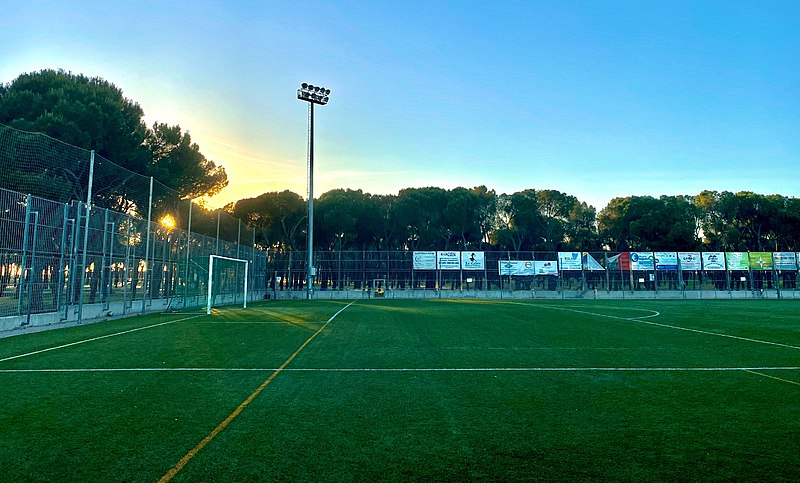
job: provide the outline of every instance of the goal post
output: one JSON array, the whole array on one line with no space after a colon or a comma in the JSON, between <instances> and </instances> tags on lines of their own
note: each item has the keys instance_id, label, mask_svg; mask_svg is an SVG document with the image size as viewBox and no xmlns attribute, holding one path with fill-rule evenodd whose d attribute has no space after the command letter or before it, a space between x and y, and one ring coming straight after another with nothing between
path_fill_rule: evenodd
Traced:
<instances>
[{"instance_id":1,"label":"goal post","mask_svg":"<svg viewBox=\"0 0 800 483\"><path fill-rule=\"evenodd\" d=\"M225 296L233 294L234 301L239 293L242 295L242 304L243 308L247 308L248 284L248 275L249 263L247 260L215 255L210 255L209 259L207 297L207 314L210 314L212 306L217 303L217 299L221 296L224 301Z\"/></svg>"}]
</instances>

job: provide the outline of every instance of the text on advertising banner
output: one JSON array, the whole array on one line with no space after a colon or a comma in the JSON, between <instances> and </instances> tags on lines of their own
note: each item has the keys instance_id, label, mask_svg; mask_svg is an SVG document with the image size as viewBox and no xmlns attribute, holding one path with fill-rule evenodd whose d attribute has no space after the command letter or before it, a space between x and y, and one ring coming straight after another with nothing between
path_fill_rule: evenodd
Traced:
<instances>
[{"instance_id":1,"label":"text on advertising banner","mask_svg":"<svg viewBox=\"0 0 800 483\"><path fill-rule=\"evenodd\" d=\"M582 268L582 263L581 256L580 252L558 252L558 265L561 271L580 271Z\"/></svg>"},{"instance_id":2,"label":"text on advertising banner","mask_svg":"<svg viewBox=\"0 0 800 483\"><path fill-rule=\"evenodd\" d=\"M485 270L485 259L484 252L478 251L461 251L461 266L463 270Z\"/></svg>"},{"instance_id":3,"label":"text on advertising banner","mask_svg":"<svg viewBox=\"0 0 800 483\"><path fill-rule=\"evenodd\" d=\"M749 270L749 256L747 252L725 252L726 265L728 270Z\"/></svg>"},{"instance_id":4,"label":"text on advertising banner","mask_svg":"<svg viewBox=\"0 0 800 483\"><path fill-rule=\"evenodd\" d=\"M630 252L631 270L654 270L654 258L652 252Z\"/></svg>"},{"instance_id":5,"label":"text on advertising banner","mask_svg":"<svg viewBox=\"0 0 800 483\"><path fill-rule=\"evenodd\" d=\"M700 252L678 252L678 257L680 264L681 270L694 271L702 269L701 260L701 256Z\"/></svg>"},{"instance_id":6,"label":"text on advertising banner","mask_svg":"<svg viewBox=\"0 0 800 483\"><path fill-rule=\"evenodd\" d=\"M654 252L656 270L662 271L673 270L678 270L678 258L676 252Z\"/></svg>"},{"instance_id":7,"label":"text on advertising banner","mask_svg":"<svg viewBox=\"0 0 800 483\"><path fill-rule=\"evenodd\" d=\"M441 270L460 270L460 252L456 251L436 251L437 263L437 268Z\"/></svg>"},{"instance_id":8,"label":"text on advertising banner","mask_svg":"<svg viewBox=\"0 0 800 483\"><path fill-rule=\"evenodd\" d=\"M724 252L702 252L702 266L704 271L723 271L726 269L725 264L725 256Z\"/></svg>"},{"instance_id":9,"label":"text on advertising banner","mask_svg":"<svg viewBox=\"0 0 800 483\"><path fill-rule=\"evenodd\" d=\"M413 251L413 270L436 270L436 251Z\"/></svg>"}]
</instances>

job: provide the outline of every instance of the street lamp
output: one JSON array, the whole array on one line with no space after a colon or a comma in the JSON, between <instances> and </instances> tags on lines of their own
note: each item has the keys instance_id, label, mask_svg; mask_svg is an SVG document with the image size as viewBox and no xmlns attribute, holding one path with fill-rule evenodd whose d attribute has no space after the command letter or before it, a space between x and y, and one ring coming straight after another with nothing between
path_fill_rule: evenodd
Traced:
<instances>
[{"instance_id":1,"label":"street lamp","mask_svg":"<svg viewBox=\"0 0 800 483\"><path fill-rule=\"evenodd\" d=\"M298 99L309 103L308 159L308 234L307 238L308 244L307 273L307 298L311 300L313 292L312 290L313 280L316 273L313 263L313 180L314 132L314 104L325 105L327 104L331 90L326 88L305 83L302 83L300 88L297 92Z\"/></svg>"}]
</instances>

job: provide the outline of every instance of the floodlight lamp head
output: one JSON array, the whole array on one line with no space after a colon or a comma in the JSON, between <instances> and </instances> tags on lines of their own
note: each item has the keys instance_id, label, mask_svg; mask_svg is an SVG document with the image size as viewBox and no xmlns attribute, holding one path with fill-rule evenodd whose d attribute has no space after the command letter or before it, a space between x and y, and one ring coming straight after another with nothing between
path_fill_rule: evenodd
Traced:
<instances>
[{"instance_id":1,"label":"floodlight lamp head","mask_svg":"<svg viewBox=\"0 0 800 483\"><path fill-rule=\"evenodd\" d=\"M300 88L297 92L298 99L309 102L321 105L325 105L329 100L330 89L319 86L315 86L311 84L302 83Z\"/></svg>"}]
</instances>

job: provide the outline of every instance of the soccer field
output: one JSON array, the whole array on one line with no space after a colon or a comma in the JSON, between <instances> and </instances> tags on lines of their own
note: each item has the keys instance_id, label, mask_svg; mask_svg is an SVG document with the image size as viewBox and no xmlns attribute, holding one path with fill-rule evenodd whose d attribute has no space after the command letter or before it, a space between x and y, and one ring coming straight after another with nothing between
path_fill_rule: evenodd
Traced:
<instances>
[{"instance_id":1,"label":"soccer field","mask_svg":"<svg viewBox=\"0 0 800 483\"><path fill-rule=\"evenodd\" d=\"M271 301L240 309L137 317L0 339L0 480L196 481L312 480L316 481L590 479L631 480L800 480L800 303L792 301L524 301L374 300L356 301Z\"/></svg>"}]
</instances>

